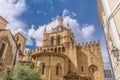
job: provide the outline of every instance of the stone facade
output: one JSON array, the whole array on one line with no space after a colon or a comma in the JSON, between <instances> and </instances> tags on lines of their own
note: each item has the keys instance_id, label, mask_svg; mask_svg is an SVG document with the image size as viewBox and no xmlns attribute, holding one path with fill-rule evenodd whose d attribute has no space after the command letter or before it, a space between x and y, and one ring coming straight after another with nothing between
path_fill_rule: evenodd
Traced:
<instances>
[{"instance_id":1,"label":"stone facade","mask_svg":"<svg viewBox=\"0 0 120 80\"><path fill-rule=\"evenodd\" d=\"M17 45L17 41L16 41L14 36L12 34L10 30L6 29L5 30L7 23L7 21L3 18L0 16L0 25L1 23L0 28L0 77L2 77L4 75L7 68L10 69L11 69L17 64L19 60L22 60L24 49L22 48L23 49L20 49L18 43ZM24 44L22 44L23 40L22 38L20 41L22 40L21 45L23 45L23 48L25 46L25 41Z\"/></svg>"},{"instance_id":2,"label":"stone facade","mask_svg":"<svg viewBox=\"0 0 120 80\"><path fill-rule=\"evenodd\" d=\"M6 67L13 68L14 65L19 65L19 62L23 63L23 64L27 62L29 64L33 63L33 64L36 68L41 67L41 73L43 78L47 80L105 80L104 73L104 68L101 50L100 44L99 40L98 42L82 43L83 44L76 43L74 35L71 30L70 27L69 23L68 22L66 28L63 24L64 19L61 17L58 18L58 23L57 27L52 29L52 32L48 33L45 27L43 37L43 43L42 47L38 48L34 49L36 50L24 51L26 40L20 33L17 33L14 37L9 30L5 29L5 25L2 25L2 29L0 29L0 58L1 62L0 69L0 76L3 76L5 71L5 69ZM0 21L4 21L6 20L2 20Z\"/></svg>"},{"instance_id":3,"label":"stone facade","mask_svg":"<svg viewBox=\"0 0 120 80\"><path fill-rule=\"evenodd\" d=\"M35 67L37 67L41 66L42 70L42 76L46 78L44 79L51 80L105 80L104 73L104 68L102 56L100 44L99 40L98 42L91 43L93 42L87 43L81 43L83 44L76 43L74 35L71 31L69 23L68 23L67 27L64 27L63 22L64 21L62 17L61 17L59 18L58 19L58 23L57 27L52 29L52 32L48 33L45 27L45 30L44 28L43 41L43 46L39 48L35 48L37 49L35 50L30 51L32 58L32 62L34 63Z\"/></svg>"},{"instance_id":4,"label":"stone facade","mask_svg":"<svg viewBox=\"0 0 120 80\"><path fill-rule=\"evenodd\" d=\"M98 4L99 16L99 20L104 32L105 37L107 45L107 47L109 54L110 59L112 66L112 68L114 75L115 80L120 80L120 21L119 23L120 19L120 1L118 0L98 0Z\"/></svg>"}]
</instances>

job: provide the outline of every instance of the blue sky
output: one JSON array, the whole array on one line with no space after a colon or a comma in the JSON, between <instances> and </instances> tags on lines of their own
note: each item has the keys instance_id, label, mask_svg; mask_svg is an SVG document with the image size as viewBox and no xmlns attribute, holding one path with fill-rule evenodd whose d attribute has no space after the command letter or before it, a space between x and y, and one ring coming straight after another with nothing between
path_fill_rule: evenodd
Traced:
<instances>
[{"instance_id":1,"label":"blue sky","mask_svg":"<svg viewBox=\"0 0 120 80\"><path fill-rule=\"evenodd\" d=\"M9 23L7 26L7 28L11 30L13 34L17 34L15 33L20 32L26 37L27 41L26 45L26 49L35 49L36 47L40 47L42 44L43 30L46 25L47 29L47 32L51 31L51 28L56 26L57 21L56 20L60 13L62 13L64 20L64 24L65 26L67 22L69 19L70 25L70 26L75 35L76 39L77 42L80 43L85 42L96 41L100 40L105 63L109 63L106 65L105 64L105 68L110 68L110 64L108 58L105 41L103 31L100 25L99 24L98 9L97 4L97 0L56 0L0 0L0 15L4 17Z\"/></svg>"}]
</instances>

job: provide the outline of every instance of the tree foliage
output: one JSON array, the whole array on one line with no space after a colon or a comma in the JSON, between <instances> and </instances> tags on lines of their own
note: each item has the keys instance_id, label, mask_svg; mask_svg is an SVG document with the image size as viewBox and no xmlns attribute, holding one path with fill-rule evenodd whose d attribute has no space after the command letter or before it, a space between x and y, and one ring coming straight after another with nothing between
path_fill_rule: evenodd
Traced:
<instances>
[{"instance_id":1,"label":"tree foliage","mask_svg":"<svg viewBox=\"0 0 120 80\"><path fill-rule=\"evenodd\" d=\"M18 67L17 67L10 72L9 74L7 71L5 77L4 75L4 80L42 80L41 76L41 72L40 69L31 68L30 66L22 65Z\"/></svg>"}]
</instances>

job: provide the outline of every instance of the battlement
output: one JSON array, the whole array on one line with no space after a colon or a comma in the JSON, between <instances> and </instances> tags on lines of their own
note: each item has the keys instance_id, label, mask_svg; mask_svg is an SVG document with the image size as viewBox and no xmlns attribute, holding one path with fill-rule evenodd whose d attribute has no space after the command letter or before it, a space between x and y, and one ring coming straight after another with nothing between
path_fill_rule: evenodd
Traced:
<instances>
[{"instance_id":1,"label":"battlement","mask_svg":"<svg viewBox=\"0 0 120 80\"><path fill-rule=\"evenodd\" d=\"M29 54L27 53L34 54L44 52L57 52L55 53L59 52L63 52L61 53L65 52L65 47L66 49L65 45L61 45L63 46L58 46L50 47L52 46L48 47L41 47L37 48L34 50L26 50L25 49L24 54ZM80 44L81 43L77 43L66 45L69 47L67 48L72 47L72 49L74 44L74 46L78 46L80 49L84 49L84 50L92 48L93 49L99 49L100 47L100 43L99 39L96 43L96 41L92 42L88 42Z\"/></svg>"},{"instance_id":2,"label":"battlement","mask_svg":"<svg viewBox=\"0 0 120 80\"><path fill-rule=\"evenodd\" d=\"M80 44L81 43L79 43L76 45L82 49L87 49L94 48L92 49L100 48L100 43L99 39L96 43L96 41L92 42L88 42Z\"/></svg>"}]
</instances>

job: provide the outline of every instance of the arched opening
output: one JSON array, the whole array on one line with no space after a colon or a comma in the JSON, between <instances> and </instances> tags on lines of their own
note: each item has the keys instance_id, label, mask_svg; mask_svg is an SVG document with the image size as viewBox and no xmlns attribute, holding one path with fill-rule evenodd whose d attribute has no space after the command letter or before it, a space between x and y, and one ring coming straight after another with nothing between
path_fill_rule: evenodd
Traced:
<instances>
[{"instance_id":1,"label":"arched opening","mask_svg":"<svg viewBox=\"0 0 120 80\"><path fill-rule=\"evenodd\" d=\"M61 48L59 46L58 51L58 53L61 53Z\"/></svg>"},{"instance_id":2,"label":"arched opening","mask_svg":"<svg viewBox=\"0 0 120 80\"><path fill-rule=\"evenodd\" d=\"M62 52L65 52L65 47L62 47Z\"/></svg>"},{"instance_id":3,"label":"arched opening","mask_svg":"<svg viewBox=\"0 0 120 80\"><path fill-rule=\"evenodd\" d=\"M54 52L57 52L57 48L56 49L55 47Z\"/></svg>"},{"instance_id":4,"label":"arched opening","mask_svg":"<svg viewBox=\"0 0 120 80\"><path fill-rule=\"evenodd\" d=\"M53 51L53 48L51 48L51 51Z\"/></svg>"},{"instance_id":5,"label":"arched opening","mask_svg":"<svg viewBox=\"0 0 120 80\"><path fill-rule=\"evenodd\" d=\"M46 49L44 49L44 52L46 52Z\"/></svg>"},{"instance_id":6,"label":"arched opening","mask_svg":"<svg viewBox=\"0 0 120 80\"><path fill-rule=\"evenodd\" d=\"M58 36L57 39L57 43L59 46L60 42L60 36Z\"/></svg>"},{"instance_id":7,"label":"arched opening","mask_svg":"<svg viewBox=\"0 0 120 80\"><path fill-rule=\"evenodd\" d=\"M51 45L54 45L54 37L52 37L51 40Z\"/></svg>"},{"instance_id":8,"label":"arched opening","mask_svg":"<svg viewBox=\"0 0 120 80\"><path fill-rule=\"evenodd\" d=\"M59 75L59 66L57 64L56 69L56 75Z\"/></svg>"},{"instance_id":9,"label":"arched opening","mask_svg":"<svg viewBox=\"0 0 120 80\"><path fill-rule=\"evenodd\" d=\"M97 66L93 65L92 64L89 68L89 72L92 80L97 80L99 76L98 75L98 70Z\"/></svg>"}]
</instances>

